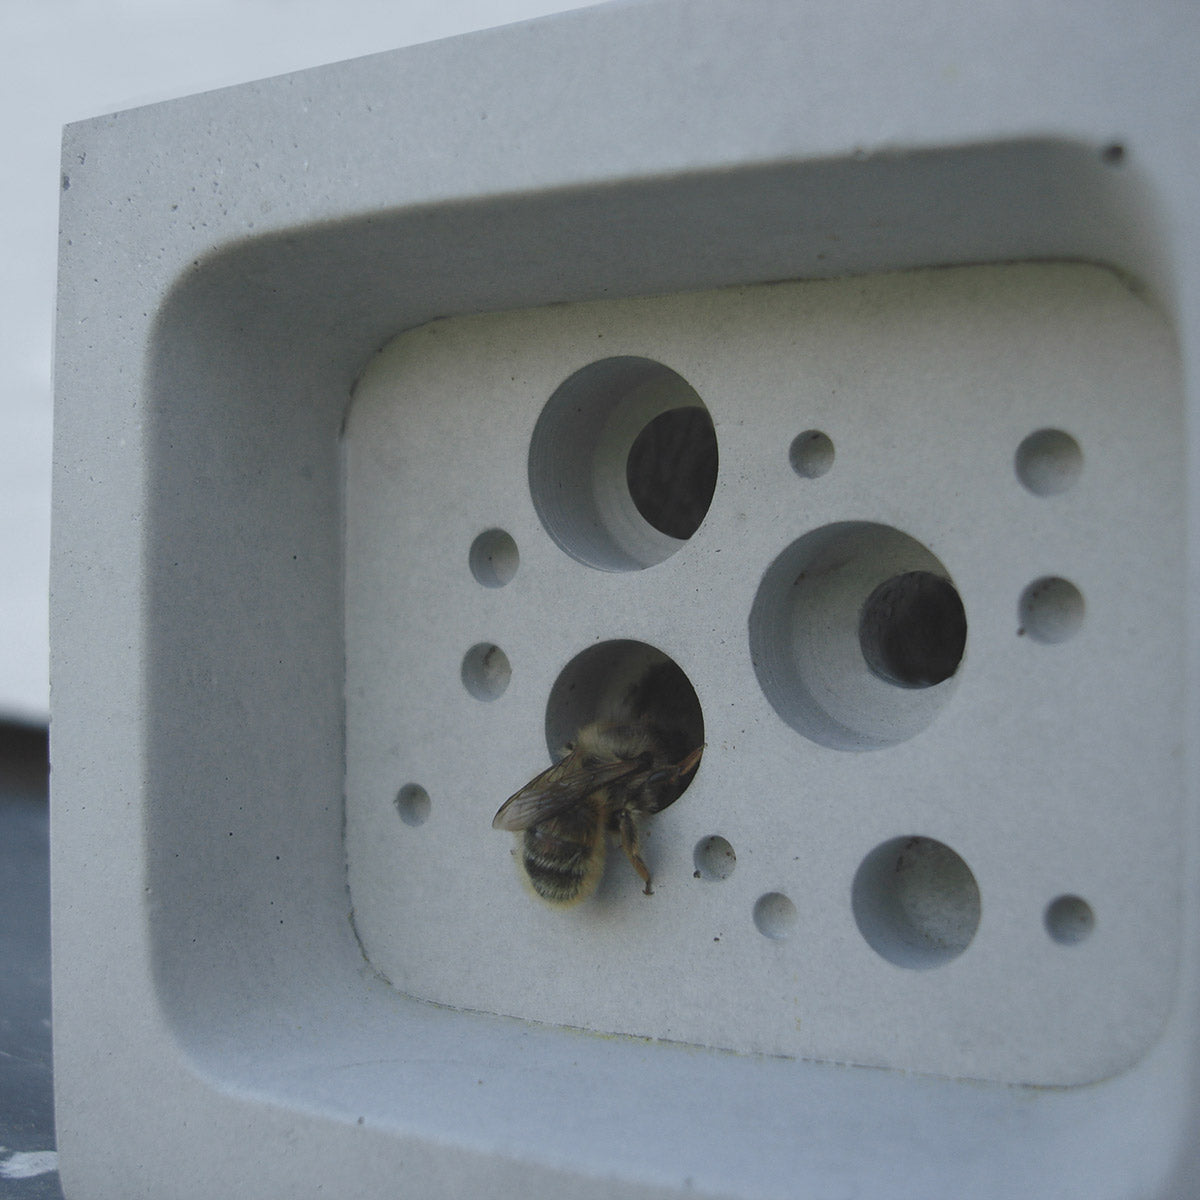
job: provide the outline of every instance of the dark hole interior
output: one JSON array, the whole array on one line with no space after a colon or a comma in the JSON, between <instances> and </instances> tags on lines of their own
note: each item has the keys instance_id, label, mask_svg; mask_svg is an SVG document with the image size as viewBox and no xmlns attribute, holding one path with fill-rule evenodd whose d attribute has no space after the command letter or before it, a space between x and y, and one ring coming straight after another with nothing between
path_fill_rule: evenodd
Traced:
<instances>
[{"instance_id":1,"label":"dark hole interior","mask_svg":"<svg viewBox=\"0 0 1200 1200\"><path fill-rule=\"evenodd\" d=\"M876 587L864 604L859 625L860 648L869 666L878 676L898 686L912 688L932 687L951 677L960 664L965 647L967 623L961 600L951 581L927 571L914 571L895 576Z\"/></svg>"},{"instance_id":2,"label":"dark hole interior","mask_svg":"<svg viewBox=\"0 0 1200 1200\"><path fill-rule=\"evenodd\" d=\"M691 537L704 519L715 491L718 457L716 435L710 415L701 407L685 407L665 411L648 423L635 440L627 458L626 477L631 496L638 511L647 522L662 533L681 540Z\"/></svg>"}]
</instances>

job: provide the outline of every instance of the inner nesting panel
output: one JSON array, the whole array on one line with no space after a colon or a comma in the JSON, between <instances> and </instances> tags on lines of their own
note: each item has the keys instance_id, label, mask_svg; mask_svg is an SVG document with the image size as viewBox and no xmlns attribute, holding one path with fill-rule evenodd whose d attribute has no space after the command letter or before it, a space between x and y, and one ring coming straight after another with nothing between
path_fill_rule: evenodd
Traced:
<instances>
[{"instance_id":1,"label":"inner nesting panel","mask_svg":"<svg viewBox=\"0 0 1200 1200\"><path fill-rule=\"evenodd\" d=\"M400 990L431 1002L586 1029L770 1054L1062 1087L1106 1077L1137 1059L1152 1042L1167 1010L1178 949L1178 762L1182 444L1178 367L1170 328L1113 273L1067 264L986 266L623 300L449 319L405 333L380 354L358 383L346 427L347 860L355 926L370 962ZM522 888L516 844L490 827L498 806L556 760L649 669L666 665L683 743L704 753L678 798L643 822L638 849L655 883L648 896L632 871L607 869L588 900L558 912Z\"/></svg>"}]
</instances>

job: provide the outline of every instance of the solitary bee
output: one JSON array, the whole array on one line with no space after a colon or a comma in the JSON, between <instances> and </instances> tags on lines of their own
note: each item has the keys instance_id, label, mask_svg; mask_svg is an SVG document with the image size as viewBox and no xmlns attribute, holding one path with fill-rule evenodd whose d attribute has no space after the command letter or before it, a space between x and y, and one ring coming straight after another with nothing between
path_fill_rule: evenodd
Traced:
<instances>
[{"instance_id":1,"label":"solitary bee","mask_svg":"<svg viewBox=\"0 0 1200 1200\"><path fill-rule=\"evenodd\" d=\"M583 727L566 757L546 770L507 800L494 817L493 828L523 833L522 865L532 887L546 902L569 907L592 894L603 874L608 833L618 834L622 848L645 885L643 894L652 895L650 873L639 852L638 818L661 811L681 795L701 759L703 745L674 762L658 730L644 724L595 722Z\"/></svg>"}]
</instances>

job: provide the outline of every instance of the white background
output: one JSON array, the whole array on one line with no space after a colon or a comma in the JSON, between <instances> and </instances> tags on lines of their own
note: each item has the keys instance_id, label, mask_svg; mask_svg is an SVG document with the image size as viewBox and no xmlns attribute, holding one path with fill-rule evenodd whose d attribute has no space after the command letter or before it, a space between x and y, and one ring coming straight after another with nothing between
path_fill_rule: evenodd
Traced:
<instances>
[{"instance_id":1,"label":"white background","mask_svg":"<svg viewBox=\"0 0 1200 1200\"><path fill-rule=\"evenodd\" d=\"M583 0L0 0L0 111L7 113L0 164L0 489L0 718L43 722L48 717L48 587L52 405L51 362L61 126L65 123L133 106L582 6Z\"/></svg>"}]
</instances>

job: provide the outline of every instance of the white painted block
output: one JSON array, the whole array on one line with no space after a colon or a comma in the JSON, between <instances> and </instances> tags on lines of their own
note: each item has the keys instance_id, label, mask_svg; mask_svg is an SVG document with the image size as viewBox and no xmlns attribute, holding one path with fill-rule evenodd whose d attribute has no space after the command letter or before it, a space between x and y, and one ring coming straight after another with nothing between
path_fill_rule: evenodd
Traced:
<instances>
[{"instance_id":1,"label":"white painted block","mask_svg":"<svg viewBox=\"0 0 1200 1200\"><path fill-rule=\"evenodd\" d=\"M1196 1194L1200 1027L1195 518L1200 248L1195 140L1197 24L1173 5L839 5L689 2L593 9L85 122L66 131L56 389L52 759L56 1099L61 1174L68 1196L784 1196L1178 1198ZM614 845L597 895L563 912L532 899L492 815L656 655L671 658L696 696L688 731L706 750L687 791L644 826L652 896ZM689 504L650 488L676 429Z\"/></svg>"}]
</instances>

